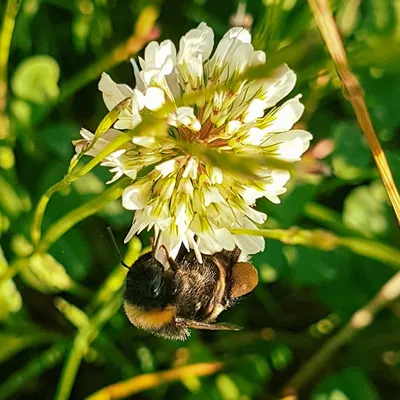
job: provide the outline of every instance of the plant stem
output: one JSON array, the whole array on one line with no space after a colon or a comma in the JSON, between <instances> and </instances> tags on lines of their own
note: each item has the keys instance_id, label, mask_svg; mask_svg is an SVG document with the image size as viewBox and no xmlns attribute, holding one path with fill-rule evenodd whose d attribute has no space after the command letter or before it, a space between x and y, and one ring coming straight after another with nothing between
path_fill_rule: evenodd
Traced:
<instances>
[{"instance_id":1,"label":"plant stem","mask_svg":"<svg viewBox=\"0 0 400 400\"><path fill-rule=\"evenodd\" d=\"M65 400L69 399L76 377L80 364L90 345L95 339L104 325L119 309L121 305L121 297L118 291L109 302L105 304L95 316L90 320L88 324L79 329L74 341L69 355L64 366L55 397L56 400Z\"/></svg>"},{"instance_id":2,"label":"plant stem","mask_svg":"<svg viewBox=\"0 0 400 400\"><path fill-rule=\"evenodd\" d=\"M285 386L283 390L283 395L295 394L319 373L337 351L352 339L357 334L363 329L370 325L378 312L387 306L400 295L400 272L398 272L381 288L374 298L369 301L365 306L355 312L348 323L335 335L325 343L317 353L301 367L299 371L289 381Z\"/></svg>"},{"instance_id":3,"label":"plant stem","mask_svg":"<svg viewBox=\"0 0 400 400\"><path fill-rule=\"evenodd\" d=\"M5 9L0 35L0 139L6 139L9 135L9 122L8 117L6 114L8 85L7 72L11 41L15 25L15 20L21 4L23 0L8 0Z\"/></svg>"},{"instance_id":4,"label":"plant stem","mask_svg":"<svg viewBox=\"0 0 400 400\"><path fill-rule=\"evenodd\" d=\"M53 243L54 243L72 227L89 216L98 212L110 202L119 198L130 179L122 179L98 196L69 212L50 226L43 236L35 250L35 253L46 253Z\"/></svg>"},{"instance_id":5,"label":"plant stem","mask_svg":"<svg viewBox=\"0 0 400 400\"><path fill-rule=\"evenodd\" d=\"M304 215L310 219L317 222L334 231L342 235L361 236L362 234L355 230L351 229L347 227L342 223L342 219L341 215L337 212L325 206L315 202L310 202L305 205L303 211Z\"/></svg>"},{"instance_id":6,"label":"plant stem","mask_svg":"<svg viewBox=\"0 0 400 400\"><path fill-rule=\"evenodd\" d=\"M379 242L367 239L352 237L340 237L328 231L322 230L305 230L294 227L287 229L231 229L231 233L235 234L261 236L271 239L278 240L286 244L293 245L302 245L317 248L326 251L333 250L339 246L345 247L357 254L389 265L400 270L400 250Z\"/></svg>"},{"instance_id":7,"label":"plant stem","mask_svg":"<svg viewBox=\"0 0 400 400\"><path fill-rule=\"evenodd\" d=\"M92 309L101 305L102 307L95 316L91 318L88 322L85 322L86 314L72 306L62 302L68 308L70 308L70 321L80 328L74 340L74 344L68 359L65 364L57 393L57 399L68 399L82 359L90 345L100 332L102 327L118 310L121 304L120 289L126 275L125 269L121 275L119 265L108 277L98 291L88 308ZM128 265L133 263L139 256L141 249L141 244L138 238L133 238L129 243L127 252L124 259ZM75 319L72 317L75 313Z\"/></svg>"},{"instance_id":8,"label":"plant stem","mask_svg":"<svg viewBox=\"0 0 400 400\"><path fill-rule=\"evenodd\" d=\"M21 389L24 386L32 381L35 377L39 376L56 365L62 358L67 349L67 345L63 343L59 343L54 345L44 352L38 357L33 359L21 369L12 374L9 378L2 383L0 387L0 400L5 399L11 396Z\"/></svg>"},{"instance_id":9,"label":"plant stem","mask_svg":"<svg viewBox=\"0 0 400 400\"><path fill-rule=\"evenodd\" d=\"M31 230L31 237L34 244L37 244L40 239L41 233L41 227L45 210L50 199L53 194L68 186L76 180L83 176L90 171L110 154L118 149L130 140L131 136L122 133L101 151L89 162L85 166L81 167L78 171L70 175L68 175L62 180L58 182L47 190L45 194L40 199L36 208L33 219Z\"/></svg>"},{"instance_id":10,"label":"plant stem","mask_svg":"<svg viewBox=\"0 0 400 400\"><path fill-rule=\"evenodd\" d=\"M105 387L89 396L86 400L104 400L119 399L128 397L145 390L159 386L159 385L174 381L190 376L205 376L214 374L222 370L224 366L223 362L212 362L208 363L199 363L171 369L166 371L146 374L141 375L128 380L119 382Z\"/></svg>"},{"instance_id":11,"label":"plant stem","mask_svg":"<svg viewBox=\"0 0 400 400\"><path fill-rule=\"evenodd\" d=\"M344 94L351 104L356 115L359 124L366 138L392 205L398 221L400 224L400 198L388 163L384 152L380 144L373 127L364 98L363 91L359 83L351 71L341 38L331 10L327 0L308 0L312 12L321 34L329 51L344 89Z\"/></svg>"}]
</instances>

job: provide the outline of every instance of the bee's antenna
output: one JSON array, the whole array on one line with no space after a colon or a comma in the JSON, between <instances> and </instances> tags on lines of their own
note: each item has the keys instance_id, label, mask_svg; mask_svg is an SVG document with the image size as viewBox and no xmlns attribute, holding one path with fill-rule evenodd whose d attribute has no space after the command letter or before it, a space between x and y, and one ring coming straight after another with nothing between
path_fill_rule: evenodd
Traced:
<instances>
[{"instance_id":1,"label":"bee's antenna","mask_svg":"<svg viewBox=\"0 0 400 400\"><path fill-rule=\"evenodd\" d=\"M114 234L111 228L111 227L108 226L106 229L107 229L108 233L110 236L118 258L122 266L127 267L125 268L130 269L130 267L124 262L118 247Z\"/></svg>"}]
</instances>

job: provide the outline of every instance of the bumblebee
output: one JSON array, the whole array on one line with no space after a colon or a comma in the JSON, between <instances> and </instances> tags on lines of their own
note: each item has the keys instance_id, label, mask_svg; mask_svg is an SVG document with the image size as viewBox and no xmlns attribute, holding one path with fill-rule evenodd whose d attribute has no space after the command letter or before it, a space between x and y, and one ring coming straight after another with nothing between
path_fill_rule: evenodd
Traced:
<instances>
[{"instance_id":1,"label":"bumblebee","mask_svg":"<svg viewBox=\"0 0 400 400\"><path fill-rule=\"evenodd\" d=\"M240 262L241 251L237 248L232 251L224 251L211 255L202 255L203 259L201 264L197 259L195 253L183 247L174 261L165 249L168 259L169 268L167 269L155 258L153 252L143 254L129 269L126 278L124 294L124 309L129 320L135 327L146 330L157 336L172 340L186 340L190 334L190 328L208 330L241 330L239 326L223 322L219 323L215 322L220 313L230 307L241 297L251 292L256 286L258 282L258 274L256 269L250 262Z\"/></svg>"}]
</instances>

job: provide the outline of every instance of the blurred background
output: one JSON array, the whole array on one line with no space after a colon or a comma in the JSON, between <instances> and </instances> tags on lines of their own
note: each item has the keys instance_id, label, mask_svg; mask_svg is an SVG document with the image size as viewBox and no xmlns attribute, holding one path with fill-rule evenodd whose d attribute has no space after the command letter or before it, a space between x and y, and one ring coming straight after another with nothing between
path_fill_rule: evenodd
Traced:
<instances>
[{"instance_id":1,"label":"blurred background","mask_svg":"<svg viewBox=\"0 0 400 400\"><path fill-rule=\"evenodd\" d=\"M133 328L114 299L124 275L104 228L111 225L121 245L131 223L133 214L123 209L119 200L108 202L102 210L74 226L48 249L49 254L39 259L32 257L29 229L35 205L42 194L65 175L74 150L71 141L78 138L81 125L93 132L107 112L96 86L102 70L110 74L115 81L135 85L129 57L138 57L147 41L170 39L178 46L180 37L203 20L214 29L217 41L226 32L238 7L238 1L182 0L149 1L145 0L2 0L0 6L3 24L0 54L0 398L27 399L81 399L110 384L136 376L191 364L223 362L225 367L204 377L185 374L165 385L159 381L129 398L146 399L198 399L233 400L277 398L287 383L323 345L342 328L354 312L366 304L400 267L398 226L369 149L352 110L343 93L332 62L305 0L248 0L245 22L251 26L254 46L287 63L298 74L296 93L302 93L306 111L299 125L314 134L313 145L278 206L262 199L257 206L269 215L268 228L325 229L335 235L348 237L365 247L352 252L351 246L339 246L329 251L267 239L265 252L254 257L261 283L253 293L219 318L246 327L242 332L192 332L192 337L185 343L165 341ZM362 85L371 116L398 186L400 185L400 50L400 2L389 0L331 0L331 5L353 70ZM376 317L372 324L343 346L302 385L298 398L318 400L371 400L400 398L400 301L396 301ZM44 215L44 231L61 217L103 194L111 174L104 168L98 167L52 198ZM150 243L147 234L130 243L131 259Z\"/></svg>"}]
</instances>

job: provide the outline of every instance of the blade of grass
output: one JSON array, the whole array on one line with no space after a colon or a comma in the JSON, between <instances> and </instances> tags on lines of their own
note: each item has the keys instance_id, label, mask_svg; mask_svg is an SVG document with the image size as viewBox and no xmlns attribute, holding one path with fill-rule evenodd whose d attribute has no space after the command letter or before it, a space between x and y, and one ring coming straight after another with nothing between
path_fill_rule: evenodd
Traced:
<instances>
[{"instance_id":1,"label":"blade of grass","mask_svg":"<svg viewBox=\"0 0 400 400\"><path fill-rule=\"evenodd\" d=\"M326 251L333 250L339 246L347 248L355 253L375 260L391 266L400 270L400 250L376 241L354 237L343 237L337 236L331 232L323 230L305 230L294 227L289 229L230 229L233 234L262 236L271 239L278 240L286 244L295 245L302 245L317 248Z\"/></svg>"},{"instance_id":2,"label":"blade of grass","mask_svg":"<svg viewBox=\"0 0 400 400\"><path fill-rule=\"evenodd\" d=\"M41 375L58 364L62 358L67 349L67 344L63 343L54 344L54 345L37 357L30 361L21 369L14 373L0 385L0 400L8 398L12 396L20 390L27 384L31 382L35 378Z\"/></svg>"},{"instance_id":3,"label":"blade of grass","mask_svg":"<svg viewBox=\"0 0 400 400\"><path fill-rule=\"evenodd\" d=\"M5 8L2 25L0 33L0 139L6 139L9 135L9 121L6 113L8 84L7 79L7 69L9 57L11 41L15 25L16 17L22 2L22 0L8 0Z\"/></svg>"},{"instance_id":4,"label":"blade of grass","mask_svg":"<svg viewBox=\"0 0 400 400\"><path fill-rule=\"evenodd\" d=\"M91 400L103 400L120 399L128 397L145 390L153 388L166 383L182 379L191 376L205 376L214 374L222 370L225 365L221 362L212 362L208 363L201 363L175 368L165 371L140 375L129 380L123 381L107 386L91 395L86 399Z\"/></svg>"},{"instance_id":5,"label":"blade of grass","mask_svg":"<svg viewBox=\"0 0 400 400\"><path fill-rule=\"evenodd\" d=\"M76 376L83 357L84 357L88 350L91 343L97 336L103 327L109 320L119 309L121 305L121 298L120 293L117 292L112 299L101 308L98 313L93 316L89 323L80 329L74 340L70 353L63 368L61 377L57 389L55 397L56 400L65 400L69 399Z\"/></svg>"},{"instance_id":6,"label":"blade of grass","mask_svg":"<svg viewBox=\"0 0 400 400\"><path fill-rule=\"evenodd\" d=\"M336 67L337 72L344 89L344 94L351 104L356 115L359 124L367 140L388 195L399 223L400 223L400 197L384 152L375 133L369 113L365 102L362 88L354 75L352 74L340 35L331 10L327 0L308 0L309 5L313 14L318 27Z\"/></svg>"},{"instance_id":7,"label":"blade of grass","mask_svg":"<svg viewBox=\"0 0 400 400\"><path fill-rule=\"evenodd\" d=\"M57 240L76 224L91 215L95 214L101 210L110 202L117 199L121 196L124 189L127 185L130 179L125 178L120 180L101 194L66 214L50 226L43 236L35 250L36 253L45 253L51 246Z\"/></svg>"},{"instance_id":8,"label":"blade of grass","mask_svg":"<svg viewBox=\"0 0 400 400\"><path fill-rule=\"evenodd\" d=\"M65 363L57 390L56 399L61 400L68 399L70 395L80 365L83 358L92 342L96 339L102 328L115 313L119 310L121 303L120 289L126 274L117 276L118 280L115 279L115 275L111 273L111 279L106 279L106 285L108 283L106 300L99 294L104 294L104 290L100 289L95 297L97 299L102 299L100 310L91 318L85 323L85 317L82 318L83 313L78 311L79 321L77 325L79 328L70 353ZM140 242L133 240L129 244L127 253L125 257L125 263L131 264L139 257L141 246ZM74 310L75 314L78 310ZM69 317L73 317L71 313Z\"/></svg>"}]
</instances>

